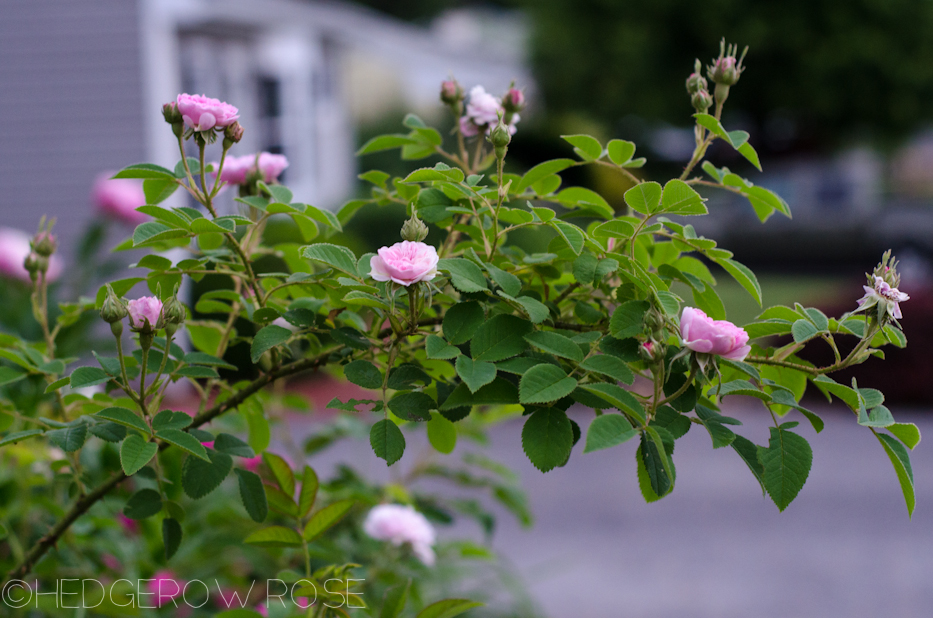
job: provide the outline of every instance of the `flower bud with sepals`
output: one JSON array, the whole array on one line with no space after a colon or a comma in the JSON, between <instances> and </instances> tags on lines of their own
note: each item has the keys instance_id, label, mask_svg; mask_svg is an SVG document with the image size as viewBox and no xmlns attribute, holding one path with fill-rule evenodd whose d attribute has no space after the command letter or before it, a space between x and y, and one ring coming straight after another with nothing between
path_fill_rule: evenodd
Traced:
<instances>
[{"instance_id":1,"label":"flower bud with sepals","mask_svg":"<svg viewBox=\"0 0 933 618\"><path fill-rule=\"evenodd\" d=\"M429 230L425 223L419 219L413 206L412 211L412 216L403 225L401 229L400 235L403 240L415 242L421 242L427 237Z\"/></svg>"},{"instance_id":2,"label":"flower bud with sepals","mask_svg":"<svg viewBox=\"0 0 933 618\"><path fill-rule=\"evenodd\" d=\"M707 75L716 85L714 92L716 102L720 107L728 97L730 87L736 83L744 70L743 61L748 49L747 45L743 51L741 57L736 59L737 45L726 45L724 38L721 42L719 57L713 60L713 64L707 67Z\"/></svg>"},{"instance_id":3,"label":"flower bud with sepals","mask_svg":"<svg viewBox=\"0 0 933 618\"><path fill-rule=\"evenodd\" d=\"M699 113L707 113L708 109L712 106L714 102L712 97L707 90L701 89L692 95L691 102L695 110Z\"/></svg>"},{"instance_id":4,"label":"flower bud with sepals","mask_svg":"<svg viewBox=\"0 0 933 618\"><path fill-rule=\"evenodd\" d=\"M708 83L702 74L702 66L700 61L698 58L695 62L694 72L686 79L686 87L689 94L694 95L699 91L708 89Z\"/></svg>"},{"instance_id":5,"label":"flower bud with sepals","mask_svg":"<svg viewBox=\"0 0 933 618\"><path fill-rule=\"evenodd\" d=\"M234 122L224 128L224 139L222 145L225 150L229 149L234 144L239 143L242 139L244 132L243 127L238 122Z\"/></svg>"},{"instance_id":6,"label":"flower bud with sepals","mask_svg":"<svg viewBox=\"0 0 933 618\"><path fill-rule=\"evenodd\" d=\"M454 79L442 81L440 91L440 100L446 105L457 108L464 98L464 91L458 82Z\"/></svg>"},{"instance_id":7,"label":"flower bud with sepals","mask_svg":"<svg viewBox=\"0 0 933 618\"><path fill-rule=\"evenodd\" d=\"M503 118L500 114L496 127L489 133L488 141L494 146L496 158L500 160L504 159L508 146L511 140L511 134L508 127L503 122Z\"/></svg>"}]
</instances>

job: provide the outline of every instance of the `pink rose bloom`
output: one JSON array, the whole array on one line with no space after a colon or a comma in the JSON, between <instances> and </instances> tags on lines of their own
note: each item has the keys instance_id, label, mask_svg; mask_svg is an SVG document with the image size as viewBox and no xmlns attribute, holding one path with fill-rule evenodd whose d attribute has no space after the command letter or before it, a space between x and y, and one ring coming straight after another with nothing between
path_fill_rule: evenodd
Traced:
<instances>
[{"instance_id":1,"label":"pink rose bloom","mask_svg":"<svg viewBox=\"0 0 933 618\"><path fill-rule=\"evenodd\" d=\"M168 569L157 571L147 583L148 592L155 595L154 603L157 607L161 607L184 593L182 583L175 579L175 574Z\"/></svg>"},{"instance_id":2,"label":"pink rose bloom","mask_svg":"<svg viewBox=\"0 0 933 618\"><path fill-rule=\"evenodd\" d=\"M910 297L905 293L899 291L898 288L892 288L882 277L874 276L874 287L863 286L866 295L857 301L858 305L861 309L867 309L881 303L885 304L886 312L891 314L896 319L902 319L902 314L898 303L908 300Z\"/></svg>"},{"instance_id":3,"label":"pink rose bloom","mask_svg":"<svg viewBox=\"0 0 933 618\"><path fill-rule=\"evenodd\" d=\"M202 95L179 94L177 98L177 106L186 126L196 131L207 131L215 128L223 128L238 120L238 109L230 104Z\"/></svg>"},{"instance_id":4,"label":"pink rose bloom","mask_svg":"<svg viewBox=\"0 0 933 618\"><path fill-rule=\"evenodd\" d=\"M745 330L728 321L711 319L703 311L690 307L685 307L681 317L680 328L683 345L696 352L717 355L730 360L741 361L749 354L751 347L747 344L749 337Z\"/></svg>"},{"instance_id":5,"label":"pink rose bloom","mask_svg":"<svg viewBox=\"0 0 933 618\"><path fill-rule=\"evenodd\" d=\"M371 275L376 281L392 281L406 287L414 283L431 280L436 276L439 257L435 248L422 242L403 241L388 247L383 247L378 250L378 254L370 259Z\"/></svg>"},{"instance_id":6,"label":"pink rose bloom","mask_svg":"<svg viewBox=\"0 0 933 618\"><path fill-rule=\"evenodd\" d=\"M504 110L498 98L486 92L484 88L478 85L473 88L470 92L469 101L466 107L466 114L478 126L493 124L497 122L499 114L504 114Z\"/></svg>"},{"instance_id":7,"label":"pink rose bloom","mask_svg":"<svg viewBox=\"0 0 933 618\"><path fill-rule=\"evenodd\" d=\"M19 280L31 284L29 273L24 266L24 262L31 252L30 235L23 231L17 229L0 227L0 275ZM54 281L59 277L62 271L62 262L56 254L49 257L49 265L46 275L48 281Z\"/></svg>"},{"instance_id":8,"label":"pink rose bloom","mask_svg":"<svg viewBox=\"0 0 933 618\"><path fill-rule=\"evenodd\" d=\"M127 224L135 226L147 220L148 216L135 209L146 204L146 200L141 181L133 179L112 179L115 172L109 171L97 176L92 191L92 201L100 213L108 217Z\"/></svg>"},{"instance_id":9,"label":"pink rose bloom","mask_svg":"<svg viewBox=\"0 0 933 618\"><path fill-rule=\"evenodd\" d=\"M221 181L231 184L245 184L248 175L257 169L256 165L257 159L255 154L236 157L226 157L220 177ZM268 183L276 181L289 164L287 159L284 155L261 152L258 158L258 167L264 181ZM215 162L214 167L218 168L219 164Z\"/></svg>"},{"instance_id":10,"label":"pink rose bloom","mask_svg":"<svg viewBox=\"0 0 933 618\"><path fill-rule=\"evenodd\" d=\"M431 566L435 561L435 555L432 547L436 538L434 529L424 516L412 507L393 504L383 504L375 507L369 512L364 523L364 531L371 537L378 540L391 542L394 546L400 546L406 543L410 544L416 557L426 565Z\"/></svg>"},{"instance_id":11,"label":"pink rose bloom","mask_svg":"<svg viewBox=\"0 0 933 618\"><path fill-rule=\"evenodd\" d=\"M266 152L262 152L259 156L259 169L263 176L264 180L268 183L277 180L280 175L289 165L287 158L283 155Z\"/></svg>"},{"instance_id":12,"label":"pink rose bloom","mask_svg":"<svg viewBox=\"0 0 933 618\"><path fill-rule=\"evenodd\" d=\"M460 128L462 134L466 137L473 137L479 134L479 128L473 122L470 117L466 116L462 116L459 120Z\"/></svg>"},{"instance_id":13,"label":"pink rose bloom","mask_svg":"<svg viewBox=\"0 0 933 618\"><path fill-rule=\"evenodd\" d=\"M125 531L130 534L136 534L138 531L138 522L127 517L124 514L120 513L117 516L117 521Z\"/></svg>"},{"instance_id":14,"label":"pink rose bloom","mask_svg":"<svg viewBox=\"0 0 933 618\"><path fill-rule=\"evenodd\" d=\"M162 311L162 303L158 298L150 296L132 300L129 301L127 307L130 319L131 325L135 327L142 327L147 321L151 328L155 328L160 320Z\"/></svg>"}]
</instances>

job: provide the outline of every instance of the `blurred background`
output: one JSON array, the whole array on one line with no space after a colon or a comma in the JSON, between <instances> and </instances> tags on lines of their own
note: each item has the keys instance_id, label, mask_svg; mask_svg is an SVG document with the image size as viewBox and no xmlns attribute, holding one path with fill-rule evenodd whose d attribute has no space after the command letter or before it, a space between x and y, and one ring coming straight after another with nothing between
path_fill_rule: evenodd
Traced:
<instances>
[{"instance_id":1,"label":"blurred background","mask_svg":"<svg viewBox=\"0 0 933 618\"><path fill-rule=\"evenodd\" d=\"M749 132L765 169L760 174L729 149L712 149L709 158L782 195L793 211L793 220L776 217L762 225L746 202L729 194L710 193L710 216L693 223L759 273L767 305L799 301L835 315L854 308L864 276L888 247L901 259L902 289L911 295L903 322L911 347L887 351L886 363L872 359L849 375L886 392L896 414L932 429L923 413L933 401L933 327L928 319L933 301L933 3L917 0L706 0L509 0L478 2L450 0L81 0L0 0L0 226L33 232L42 214L54 215L66 262L104 276L120 266L91 260L129 235L133 228L107 219L92 206L91 189L98 174L144 160L173 168L178 149L159 109L179 92L203 93L237 105L246 133L238 153L266 150L285 154L291 163L282 179L300 200L331 209L364 192L356 175L373 167L400 174L404 168L390 156L354 157L358 145L377 133L401 131L401 119L408 110L443 128L453 124L438 101L438 83L452 75L467 89L478 84L499 95L515 80L530 102L508 153L513 172L572 152L560 134L582 133L633 140L649 160L644 176L662 180L679 171L692 152L691 106L683 84L697 58L709 64L722 38L750 48L741 80L730 95L722 124ZM594 457L541 478L520 455L512 428L505 428L494 446L521 468L540 522L530 533L507 529L497 542L519 567L544 615L617 616L927 616L933 581L916 574L931 572L930 485L918 480L918 516L908 525L891 471L867 472L886 465L883 454L831 413L827 436L817 439L813 478L789 513L778 517L771 505L757 499L753 479L739 496L728 474L747 475L738 459L724 469L697 431L681 491L657 505L644 506L632 479L605 485L591 481L613 466ZM365 209L340 241L361 250L394 240L403 212ZM626 184L589 167L566 181L593 187L619 208ZM746 294L722 281L721 292L734 321L742 325L758 313ZM914 465L918 479L933 466L921 447ZM630 572L631 552L644 553L646 571ZM3 303L0 323L9 328L20 319ZM10 281L2 283L8 300L24 292ZM791 560L802 551L807 565L804 577ZM863 448L872 452L871 461L845 455ZM702 526L712 539L690 545ZM683 533L683 545L670 541L672 529ZM753 556L757 569L736 568Z\"/></svg>"}]
</instances>

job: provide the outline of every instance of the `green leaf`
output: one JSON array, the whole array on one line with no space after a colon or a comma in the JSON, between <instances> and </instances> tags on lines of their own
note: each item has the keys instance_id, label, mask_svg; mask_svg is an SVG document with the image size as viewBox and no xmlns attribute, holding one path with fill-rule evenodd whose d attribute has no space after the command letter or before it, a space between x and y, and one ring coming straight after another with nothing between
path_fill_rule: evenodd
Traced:
<instances>
[{"instance_id":1,"label":"green leaf","mask_svg":"<svg viewBox=\"0 0 933 618\"><path fill-rule=\"evenodd\" d=\"M454 450L457 440L457 433L455 424L439 413L434 413L427 425L427 432L429 441L434 448L439 452L446 454L450 453Z\"/></svg>"},{"instance_id":2,"label":"green leaf","mask_svg":"<svg viewBox=\"0 0 933 618\"><path fill-rule=\"evenodd\" d=\"M691 187L681 180L673 179L664 186L662 195L660 211L668 214L685 215L703 215L708 213L702 197Z\"/></svg>"},{"instance_id":3,"label":"green leaf","mask_svg":"<svg viewBox=\"0 0 933 618\"><path fill-rule=\"evenodd\" d=\"M860 398L857 392L846 386L838 383L825 375L821 375L811 380L824 394L829 393L844 401L852 410L857 412L861 406Z\"/></svg>"},{"instance_id":4,"label":"green leaf","mask_svg":"<svg viewBox=\"0 0 933 618\"><path fill-rule=\"evenodd\" d=\"M270 324L262 328L254 337L250 349L252 363L258 363L263 354L274 347L285 343L291 336L291 331L283 327L274 324Z\"/></svg>"},{"instance_id":5,"label":"green leaf","mask_svg":"<svg viewBox=\"0 0 933 618\"><path fill-rule=\"evenodd\" d=\"M473 608L482 606L484 604L464 599L446 599L426 606L415 618L453 618Z\"/></svg>"},{"instance_id":6,"label":"green leaf","mask_svg":"<svg viewBox=\"0 0 933 618\"><path fill-rule=\"evenodd\" d=\"M271 526L252 533L244 539L245 543L261 547L298 547L303 545L302 537L294 530L280 526Z\"/></svg>"},{"instance_id":7,"label":"green leaf","mask_svg":"<svg viewBox=\"0 0 933 618\"><path fill-rule=\"evenodd\" d=\"M610 333L615 339L624 339L629 338L641 333L644 329L644 318L646 313L650 306L647 301L639 300L632 300L621 304L614 311L609 323Z\"/></svg>"},{"instance_id":8,"label":"green leaf","mask_svg":"<svg viewBox=\"0 0 933 618\"><path fill-rule=\"evenodd\" d=\"M451 277L451 282L456 289L462 292L469 293L487 290L486 281L481 269L476 264L469 260L461 258L448 258L439 260L437 266L438 270L444 271L449 273Z\"/></svg>"},{"instance_id":9,"label":"green leaf","mask_svg":"<svg viewBox=\"0 0 933 618\"><path fill-rule=\"evenodd\" d=\"M758 303L760 307L762 304L762 295L760 285L756 277L752 271L742 264L734 260L727 258L715 258L714 261L727 271Z\"/></svg>"},{"instance_id":10,"label":"green leaf","mask_svg":"<svg viewBox=\"0 0 933 618\"><path fill-rule=\"evenodd\" d=\"M156 437L178 447L196 457L207 462L210 462L207 451L197 439L189 433L176 429L164 429L156 432Z\"/></svg>"},{"instance_id":11,"label":"green leaf","mask_svg":"<svg viewBox=\"0 0 933 618\"><path fill-rule=\"evenodd\" d=\"M556 219L547 224L554 228L568 245L575 255L580 255L583 248L586 237L583 231L575 225Z\"/></svg>"},{"instance_id":12,"label":"green leaf","mask_svg":"<svg viewBox=\"0 0 933 618\"><path fill-rule=\"evenodd\" d=\"M115 174L112 178L150 179L148 178L170 180L175 180L175 175L172 171L160 166L148 163L141 163L128 166Z\"/></svg>"},{"instance_id":13,"label":"green leaf","mask_svg":"<svg viewBox=\"0 0 933 618\"><path fill-rule=\"evenodd\" d=\"M114 422L124 426L139 430L150 435L150 429L146 423L135 413L125 408L117 407L111 407L98 412L95 416L98 418Z\"/></svg>"},{"instance_id":14,"label":"green leaf","mask_svg":"<svg viewBox=\"0 0 933 618\"><path fill-rule=\"evenodd\" d=\"M393 368L390 372L387 383L388 388L395 390L408 390L418 388L418 386L427 386L432 382L432 378L419 367L410 363L404 363Z\"/></svg>"},{"instance_id":15,"label":"green leaf","mask_svg":"<svg viewBox=\"0 0 933 618\"><path fill-rule=\"evenodd\" d=\"M607 145L607 152L610 160L617 165L623 165L631 160L636 150L636 146L633 142L617 139L612 139Z\"/></svg>"},{"instance_id":16,"label":"green leaf","mask_svg":"<svg viewBox=\"0 0 933 618\"><path fill-rule=\"evenodd\" d=\"M560 367L547 363L543 363L528 370L522 377L519 384L519 399L522 404L545 403L555 401L570 394L577 386L577 381L566 374Z\"/></svg>"},{"instance_id":17,"label":"green leaf","mask_svg":"<svg viewBox=\"0 0 933 618\"><path fill-rule=\"evenodd\" d=\"M319 482L316 472L309 466L304 467L298 506L299 508L298 513L301 518L306 517L313 507L315 502L319 486Z\"/></svg>"},{"instance_id":18,"label":"green leaf","mask_svg":"<svg viewBox=\"0 0 933 618\"><path fill-rule=\"evenodd\" d=\"M625 442L637 435L637 431L633 429L630 422L622 414L603 414L596 417L588 428L584 453L605 449Z\"/></svg>"},{"instance_id":19,"label":"green leaf","mask_svg":"<svg viewBox=\"0 0 933 618\"><path fill-rule=\"evenodd\" d=\"M186 458L182 467L182 487L186 495L193 499L200 499L214 491L223 481L232 469L232 459L229 455L213 450L207 450L209 462L190 456Z\"/></svg>"},{"instance_id":20,"label":"green leaf","mask_svg":"<svg viewBox=\"0 0 933 618\"><path fill-rule=\"evenodd\" d=\"M539 349L557 356L578 362L582 361L584 356L580 346L567 337L551 331L534 331L525 335L525 340Z\"/></svg>"},{"instance_id":21,"label":"green leaf","mask_svg":"<svg viewBox=\"0 0 933 618\"><path fill-rule=\"evenodd\" d=\"M461 354L459 349L449 344L443 338L432 334L427 336L425 347L427 359L451 359L455 358Z\"/></svg>"},{"instance_id":22,"label":"green leaf","mask_svg":"<svg viewBox=\"0 0 933 618\"><path fill-rule=\"evenodd\" d=\"M675 476L673 464L670 458L670 451L673 446L673 437L664 429L649 425L643 433L641 445L645 468L648 474L652 489L657 496L663 497L673 489ZM666 446L664 438L668 438Z\"/></svg>"},{"instance_id":23,"label":"green leaf","mask_svg":"<svg viewBox=\"0 0 933 618\"><path fill-rule=\"evenodd\" d=\"M735 435L730 445L740 456L758 481L761 487L763 496L766 492L763 479L764 469L758 458L758 451L759 447L744 437L739 435Z\"/></svg>"},{"instance_id":24,"label":"green leaf","mask_svg":"<svg viewBox=\"0 0 933 618\"><path fill-rule=\"evenodd\" d=\"M163 410L156 415L152 420L152 428L157 432L166 429L175 429L179 430L188 427L192 421L192 417L183 412L177 411Z\"/></svg>"},{"instance_id":25,"label":"green leaf","mask_svg":"<svg viewBox=\"0 0 933 618\"><path fill-rule=\"evenodd\" d=\"M381 389L383 382L383 373L369 361L363 360L356 360L344 366L344 373L346 378L352 383L367 389Z\"/></svg>"},{"instance_id":26,"label":"green leaf","mask_svg":"<svg viewBox=\"0 0 933 618\"><path fill-rule=\"evenodd\" d=\"M660 184L654 181L639 183L625 192L624 197L625 202L634 210L642 214L649 215L657 212L661 201L662 193L662 188Z\"/></svg>"},{"instance_id":27,"label":"green leaf","mask_svg":"<svg viewBox=\"0 0 933 618\"><path fill-rule=\"evenodd\" d=\"M577 134L579 135L563 135L560 137L575 147L574 151L582 160L589 161L600 159L603 153L603 149L601 143L590 135Z\"/></svg>"},{"instance_id":28,"label":"green leaf","mask_svg":"<svg viewBox=\"0 0 933 618\"><path fill-rule=\"evenodd\" d=\"M160 203L172 195L179 185L174 178L170 180L161 178L151 178L143 181L143 189L147 205L152 205Z\"/></svg>"},{"instance_id":29,"label":"green leaf","mask_svg":"<svg viewBox=\"0 0 933 618\"><path fill-rule=\"evenodd\" d=\"M163 538L165 561L170 560L175 554L179 548L183 537L183 532L180 523L174 518L167 517L162 520L162 534Z\"/></svg>"},{"instance_id":30,"label":"green leaf","mask_svg":"<svg viewBox=\"0 0 933 618\"><path fill-rule=\"evenodd\" d=\"M564 170L574 165L574 161L570 159L557 159L544 162L532 167L529 171L525 173L520 182L516 188L516 192L522 192L540 180Z\"/></svg>"},{"instance_id":31,"label":"green leaf","mask_svg":"<svg viewBox=\"0 0 933 618\"><path fill-rule=\"evenodd\" d=\"M890 436L876 432L875 435L883 447L895 469L905 500L909 516L912 516L915 506L914 482L912 468L909 457L909 453L903 445Z\"/></svg>"},{"instance_id":32,"label":"green leaf","mask_svg":"<svg viewBox=\"0 0 933 618\"><path fill-rule=\"evenodd\" d=\"M622 360L613 356L607 355L595 355L586 359L580 364L580 368L586 371L599 373L614 379L614 380L628 384L632 384L634 380L634 376L632 372Z\"/></svg>"},{"instance_id":33,"label":"green leaf","mask_svg":"<svg viewBox=\"0 0 933 618\"><path fill-rule=\"evenodd\" d=\"M376 456L385 460L389 467L401 458L405 449L405 440L403 435L397 425L388 419L383 419L374 424L370 433L370 442Z\"/></svg>"},{"instance_id":34,"label":"green leaf","mask_svg":"<svg viewBox=\"0 0 933 618\"><path fill-rule=\"evenodd\" d=\"M912 423L896 423L885 428L905 444L909 449L913 450L920 441L921 437L920 431L916 425Z\"/></svg>"},{"instance_id":35,"label":"green leaf","mask_svg":"<svg viewBox=\"0 0 933 618\"><path fill-rule=\"evenodd\" d=\"M305 541L312 541L341 520L354 505L354 501L349 499L339 501L325 507L316 513L309 521L305 527L303 533L303 537Z\"/></svg>"},{"instance_id":36,"label":"green leaf","mask_svg":"<svg viewBox=\"0 0 933 618\"><path fill-rule=\"evenodd\" d=\"M49 431L47 435L51 442L66 452L74 452L80 449L84 444L87 438L88 424L81 422L73 426Z\"/></svg>"},{"instance_id":37,"label":"green leaf","mask_svg":"<svg viewBox=\"0 0 933 618\"><path fill-rule=\"evenodd\" d=\"M880 405L868 411L861 407L858 412L858 424L869 427L888 427L895 424L893 416L887 407Z\"/></svg>"},{"instance_id":38,"label":"green leaf","mask_svg":"<svg viewBox=\"0 0 933 618\"><path fill-rule=\"evenodd\" d=\"M498 295L519 305L522 310L534 324L538 324L546 320L550 315L550 311L547 306L535 299L529 296L523 296L516 298L511 297L499 290Z\"/></svg>"},{"instance_id":39,"label":"green leaf","mask_svg":"<svg viewBox=\"0 0 933 618\"><path fill-rule=\"evenodd\" d=\"M442 326L444 335L451 344L458 345L465 343L471 339L485 319L484 313L481 305L474 301L456 303L445 313Z\"/></svg>"},{"instance_id":40,"label":"green leaf","mask_svg":"<svg viewBox=\"0 0 933 618\"><path fill-rule=\"evenodd\" d=\"M162 501L161 496L157 491L147 488L138 491L131 496L124 507L123 512L127 518L135 520L142 520L157 514L162 508Z\"/></svg>"},{"instance_id":41,"label":"green leaf","mask_svg":"<svg viewBox=\"0 0 933 618\"><path fill-rule=\"evenodd\" d=\"M470 347L473 360L480 360L493 362L516 356L528 348L528 344L523 337L534 330L532 324L526 320L511 315L499 314L484 322L477 329L472 339Z\"/></svg>"},{"instance_id":42,"label":"green leaf","mask_svg":"<svg viewBox=\"0 0 933 618\"><path fill-rule=\"evenodd\" d=\"M349 347L359 350L368 350L372 347L369 339L360 332L353 328L349 327L341 327L331 330L330 334L337 342Z\"/></svg>"},{"instance_id":43,"label":"green leaf","mask_svg":"<svg viewBox=\"0 0 933 618\"><path fill-rule=\"evenodd\" d=\"M241 500L247 512L253 521L260 523L264 521L268 514L268 505L264 488L262 481L258 475L249 471L238 468L235 471L238 478L239 489Z\"/></svg>"},{"instance_id":44,"label":"green leaf","mask_svg":"<svg viewBox=\"0 0 933 618\"><path fill-rule=\"evenodd\" d=\"M522 285L520 279L516 276L495 266L488 262L485 266L487 271L493 280L503 291L511 296L517 296L521 291Z\"/></svg>"},{"instance_id":45,"label":"green leaf","mask_svg":"<svg viewBox=\"0 0 933 618\"><path fill-rule=\"evenodd\" d=\"M762 171L762 169L758 155L754 148L747 141L735 149L741 154L759 170L757 171Z\"/></svg>"},{"instance_id":46,"label":"green leaf","mask_svg":"<svg viewBox=\"0 0 933 618\"><path fill-rule=\"evenodd\" d=\"M121 465L126 475L131 476L137 472L147 464L156 454L158 450L158 445L153 442L147 442L137 434L131 434L122 442L120 450L120 455Z\"/></svg>"},{"instance_id":47,"label":"green leaf","mask_svg":"<svg viewBox=\"0 0 933 618\"><path fill-rule=\"evenodd\" d=\"M410 145L417 144L417 140L405 135L397 134L390 134L375 137L366 142L356 153L357 156Z\"/></svg>"},{"instance_id":48,"label":"green leaf","mask_svg":"<svg viewBox=\"0 0 933 618\"><path fill-rule=\"evenodd\" d=\"M264 462L270 469L280 489L290 497L294 495L295 489L295 480L294 475L288 463L281 457L273 453L265 452L261 455Z\"/></svg>"},{"instance_id":49,"label":"green leaf","mask_svg":"<svg viewBox=\"0 0 933 618\"><path fill-rule=\"evenodd\" d=\"M379 618L398 618L406 605L412 581L409 577L406 583L398 585L388 589L384 596Z\"/></svg>"},{"instance_id":50,"label":"green leaf","mask_svg":"<svg viewBox=\"0 0 933 618\"><path fill-rule=\"evenodd\" d=\"M0 441L0 446L16 443L25 439L44 434L44 431L39 429L32 429L12 433L5 436Z\"/></svg>"},{"instance_id":51,"label":"green leaf","mask_svg":"<svg viewBox=\"0 0 933 618\"><path fill-rule=\"evenodd\" d=\"M123 441L127 435L126 428L119 424L112 422L106 422L104 423L98 423L89 427L90 432L97 437L108 442L115 443L119 443Z\"/></svg>"},{"instance_id":52,"label":"green leaf","mask_svg":"<svg viewBox=\"0 0 933 618\"><path fill-rule=\"evenodd\" d=\"M388 403L389 410L398 417L406 420L415 421L426 421L430 419L430 411L437 408L436 402L428 395L422 392L402 392L394 396Z\"/></svg>"},{"instance_id":53,"label":"green leaf","mask_svg":"<svg viewBox=\"0 0 933 618\"><path fill-rule=\"evenodd\" d=\"M302 256L308 259L319 262L348 274L355 278L359 278L357 265L358 261L354 253L347 247L335 245L327 243L317 243L302 248Z\"/></svg>"},{"instance_id":54,"label":"green leaf","mask_svg":"<svg viewBox=\"0 0 933 618\"><path fill-rule=\"evenodd\" d=\"M192 365L199 365L212 366L231 370L235 370L236 366L232 365L224 360L212 355L201 352L190 352L185 355L183 359L185 363Z\"/></svg>"},{"instance_id":55,"label":"green leaf","mask_svg":"<svg viewBox=\"0 0 933 618\"><path fill-rule=\"evenodd\" d=\"M457 373L473 394L483 386L490 383L495 379L497 372L496 367L493 363L485 361L475 361L464 355L462 355L457 358L455 366Z\"/></svg>"},{"instance_id":56,"label":"green leaf","mask_svg":"<svg viewBox=\"0 0 933 618\"><path fill-rule=\"evenodd\" d=\"M573 274L576 281L582 285L592 285L593 283L599 259L590 253L581 253L579 257L573 262Z\"/></svg>"},{"instance_id":57,"label":"green leaf","mask_svg":"<svg viewBox=\"0 0 933 618\"><path fill-rule=\"evenodd\" d=\"M758 447L758 458L763 467L762 480L766 490L780 511L784 510L796 496L805 483L809 473L812 461L812 451L808 442L802 437L784 428L793 425L786 423L780 427L769 428L771 435L768 448Z\"/></svg>"},{"instance_id":58,"label":"green leaf","mask_svg":"<svg viewBox=\"0 0 933 618\"><path fill-rule=\"evenodd\" d=\"M803 319L797 319L792 325L791 331L795 343L803 343L819 335L818 329L810 321Z\"/></svg>"},{"instance_id":59,"label":"green leaf","mask_svg":"<svg viewBox=\"0 0 933 618\"><path fill-rule=\"evenodd\" d=\"M638 426L643 426L646 422L646 416L644 408L633 395L624 389L614 384L604 383L596 383L594 384L582 384L581 388L599 397L608 404L606 407L612 407L626 414L631 419L636 422Z\"/></svg>"},{"instance_id":60,"label":"green leaf","mask_svg":"<svg viewBox=\"0 0 933 618\"><path fill-rule=\"evenodd\" d=\"M533 465L542 472L546 472L563 464L569 456L573 445L573 432L571 423L564 412L556 408L542 408L533 413L525 423L522 433L522 445L524 451Z\"/></svg>"},{"instance_id":61,"label":"green leaf","mask_svg":"<svg viewBox=\"0 0 933 618\"><path fill-rule=\"evenodd\" d=\"M86 366L80 367L74 370L70 377L70 384L73 389L82 388L99 384L109 381L112 377L102 369L95 367Z\"/></svg>"},{"instance_id":62,"label":"green leaf","mask_svg":"<svg viewBox=\"0 0 933 618\"><path fill-rule=\"evenodd\" d=\"M723 416L716 412L703 406L697 405L695 410L698 417L706 428L710 435L714 449L720 448L731 445L736 438L736 434L724 426L724 424L741 424L733 418Z\"/></svg>"}]
</instances>

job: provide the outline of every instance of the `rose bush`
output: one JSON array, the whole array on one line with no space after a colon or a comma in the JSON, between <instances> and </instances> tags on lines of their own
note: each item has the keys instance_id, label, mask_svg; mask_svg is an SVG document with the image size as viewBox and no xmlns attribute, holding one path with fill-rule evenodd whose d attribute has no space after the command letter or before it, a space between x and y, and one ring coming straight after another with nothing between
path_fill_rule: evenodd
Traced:
<instances>
[{"instance_id":1,"label":"rose bush","mask_svg":"<svg viewBox=\"0 0 933 618\"><path fill-rule=\"evenodd\" d=\"M441 159L398 178L374 169L361 175L370 192L334 213L300 201L277 180L285 159L227 156L244 135L233 106L208 97L184 95L162 108L182 155L174 169L142 163L122 169L115 178L141 180L147 203L136 210L149 217L115 251L141 250L132 272L55 311L48 298L57 247L44 226L21 258L32 286L32 311L41 336L0 335L4 471L0 476L9 546L0 555L10 583L36 571L46 577L105 571L113 580L124 570L164 582L207 573L244 592L251 577L273 574L299 598L315 598L326 581L344 580L342 589L322 593L330 602L362 591L371 613L395 618L409 602L424 617L457 615L479 604L468 599L439 599L451 587L442 575L490 552L474 542L438 542L432 526L469 516L489 535L495 525L487 499L499 502L526 525L531 518L513 474L464 444L504 419L522 419L521 450L544 473L595 450L632 448L641 492L650 503L675 488L674 443L697 424L709 433L713 448L731 447L781 511L800 493L811 466L812 450L795 428L800 417L821 432L824 421L800 402L807 389L841 401L890 456L910 514L915 504L909 452L921 439L915 425L896 422L877 389L835 382L829 375L883 353L883 345L904 346L896 262L884 255L854 312L832 317L803 305L770 307L742 328L727 320L716 277L732 277L760 305L758 278L728 250L697 234L688 218L708 214L702 191L727 191L743 197L761 220L791 212L780 196L705 158L716 140L762 168L746 133L722 127L722 106L746 67L725 45L704 79L699 66L686 82L695 122L695 150L679 176L662 184L647 177L632 142L563 135L574 155L514 171L505 163L525 96L513 86L501 100L477 86L467 101L455 80L442 84L441 99L454 115L452 140L414 115L404 118L405 132L373 138L358 154L399 149L403 160ZM360 256L342 243L344 227L362 206L404 204L410 214L397 243ZM341 439L366 439L376 457L407 470L388 484L371 483L347 465L324 479L305 460ZM317 427L297 446L301 425L285 409L310 409L308 398L288 379L313 370L346 379L358 389L327 404L341 416ZM61 330L95 310L110 326L113 342L79 358L60 354ZM563 171L585 166L606 167L628 185L619 213L600 194L581 186L564 186ZM723 401L750 396L775 426L754 440L733 431L741 422L724 414ZM418 482L442 479L483 494L483 499L426 491ZM829 346L835 361L819 367L799 357L805 347ZM216 199L226 183L238 184L235 214L222 214ZM192 392L189 413L175 409L166 394L174 383ZM412 461L407 441L423 433L435 454ZM297 604L283 610L260 606L239 616L308 614ZM278 239L267 224L290 219L293 235ZM184 282L213 284L197 298L186 298ZM314 615L346 616L346 609L311 604ZM518 229L536 237L537 249L513 241ZM217 164L206 163L209 148L219 140ZM138 528L119 524L119 511ZM187 141L199 157L185 157Z\"/></svg>"}]
</instances>

